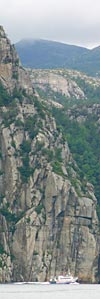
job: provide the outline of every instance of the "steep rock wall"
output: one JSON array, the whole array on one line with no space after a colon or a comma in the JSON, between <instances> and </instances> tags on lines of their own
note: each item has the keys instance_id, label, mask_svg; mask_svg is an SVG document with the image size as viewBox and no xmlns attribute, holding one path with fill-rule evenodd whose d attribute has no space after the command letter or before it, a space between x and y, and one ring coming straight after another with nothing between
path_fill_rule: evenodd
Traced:
<instances>
[{"instance_id":1,"label":"steep rock wall","mask_svg":"<svg viewBox=\"0 0 100 299\"><path fill-rule=\"evenodd\" d=\"M64 141L62 135L56 127L55 121L50 114L46 105L38 98L32 94L33 89L26 71L22 70L19 61L17 67L18 78L12 78L13 69L16 65L16 55L7 38L2 27L0 27L0 50L0 79L10 94L12 94L15 87L19 90L25 88L28 94L22 93L21 102L19 96L12 97L10 102L5 106L2 104L0 108L0 209L0 282L21 281L39 281L48 280L51 276L59 274L62 271L66 271L70 268L71 272L79 277L81 281L95 282L98 281L99 238L98 221L96 213L96 199L94 195L92 186L87 183L87 193L82 192L82 182L77 171L77 167L69 150L67 142Z\"/></svg>"},{"instance_id":2,"label":"steep rock wall","mask_svg":"<svg viewBox=\"0 0 100 299\"><path fill-rule=\"evenodd\" d=\"M61 271L65 271L69 268L73 273L78 275L81 280L86 281L95 281L95 277L98 265L98 255L99 253L97 244L98 234L98 222L96 214L96 200L93 191L88 193L88 197L82 193L80 183L80 196L78 195L69 178L67 171L68 164L73 163L67 144L63 144L61 137L57 136L55 142L56 148L60 146L61 153L63 158L61 163L62 171L60 175L55 172L50 162L47 161L47 157L42 155L41 150L50 148L55 152L54 139L54 133L57 134L56 127L52 130L54 120L49 119L49 130L43 132L37 135L32 142L29 157L29 162L33 172L25 183L19 169L22 165L22 156L20 152L20 146L24 140L29 140L28 132L25 133L24 129L18 130L14 125L7 128L2 127L0 139L2 156L1 161L1 197L2 201L1 206L1 214L6 224L6 231L8 238L4 237L6 243L2 239L2 244L4 251L10 254L9 257L13 257L10 267L12 270L10 279L15 280L44 280L49 279L51 275L57 274ZM43 149L37 151L36 146L38 138ZM77 174L73 172L74 178ZM14 148L13 146L14 139Z\"/></svg>"}]
</instances>

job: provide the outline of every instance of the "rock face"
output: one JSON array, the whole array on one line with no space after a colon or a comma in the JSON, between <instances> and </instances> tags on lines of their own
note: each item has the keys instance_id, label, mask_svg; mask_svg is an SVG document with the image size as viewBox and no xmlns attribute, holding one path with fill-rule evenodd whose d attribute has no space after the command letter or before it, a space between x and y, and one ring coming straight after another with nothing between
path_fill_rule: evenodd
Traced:
<instances>
[{"instance_id":1,"label":"rock face","mask_svg":"<svg viewBox=\"0 0 100 299\"><path fill-rule=\"evenodd\" d=\"M0 76L3 83L10 92L12 92L17 83L17 86L26 90L28 88L27 92L32 92L32 86L31 86L29 77L27 72L24 70L23 69L19 60L19 58L16 51L14 47L10 42L6 35L4 30L2 26L0 26L0 72L1 76Z\"/></svg>"},{"instance_id":2,"label":"rock face","mask_svg":"<svg viewBox=\"0 0 100 299\"><path fill-rule=\"evenodd\" d=\"M0 80L3 85L11 96L9 101L5 105L1 104L0 111L0 210L0 282L21 281L41 281L48 280L51 276L56 275L63 271L70 269L73 274L77 275L81 281L88 282L98 282L99 239L98 222L96 211L96 199L94 195L92 186L87 183L87 193L84 194L82 190L82 183L77 172L77 166L73 160L67 144L63 139L62 135L57 128L55 121L50 114L46 105L32 93L33 89L27 73L21 66L16 53L7 38L2 27L0 27ZM18 63L16 72L19 76L13 79L13 69L16 68L16 58ZM14 92L15 86L17 89L16 97Z\"/></svg>"},{"instance_id":3,"label":"rock face","mask_svg":"<svg viewBox=\"0 0 100 299\"><path fill-rule=\"evenodd\" d=\"M55 71L57 70L30 70L30 74L34 85L36 87L42 88L45 92L46 91L50 90L56 93L60 93L60 94L65 96L69 98L84 99L85 97L84 93L74 80L70 78L70 80L68 77L64 77L63 71L61 70Z\"/></svg>"}]
</instances>

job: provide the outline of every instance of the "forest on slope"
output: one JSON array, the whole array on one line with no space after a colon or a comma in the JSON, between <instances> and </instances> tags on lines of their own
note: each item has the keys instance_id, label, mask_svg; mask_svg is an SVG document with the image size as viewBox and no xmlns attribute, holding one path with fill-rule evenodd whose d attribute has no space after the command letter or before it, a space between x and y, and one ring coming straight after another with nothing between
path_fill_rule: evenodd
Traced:
<instances>
[{"instance_id":1,"label":"forest on slope","mask_svg":"<svg viewBox=\"0 0 100 299\"><path fill-rule=\"evenodd\" d=\"M74 159L78 166L78 170L80 174L81 179L84 192L86 192L86 181L89 181L94 187L94 191L98 201L97 208L97 213L100 220L100 81L96 78L92 78L82 74L82 73L70 71L62 69L61 71L59 70L46 71L46 74L42 69L42 77L40 72L38 76L36 71L33 70L34 83L37 82L35 86L41 98L44 98L48 103L52 100L53 106L52 104L50 109L52 114L56 120L59 132L62 132L64 140L68 142L69 147ZM82 91L84 96L77 99L74 88L74 95L69 97L58 89L58 82L59 80L60 89L61 87L59 79L53 77L53 80L58 80L58 81L54 81L55 86L53 87L51 79L50 80L51 73L62 77L67 79L70 82L74 81ZM48 78L47 82L43 81L43 87L39 82L40 78L45 78L45 74ZM54 102L63 105L59 108L54 106ZM74 181L74 184L77 185L77 182ZM56 91L54 89L56 85Z\"/></svg>"}]
</instances>

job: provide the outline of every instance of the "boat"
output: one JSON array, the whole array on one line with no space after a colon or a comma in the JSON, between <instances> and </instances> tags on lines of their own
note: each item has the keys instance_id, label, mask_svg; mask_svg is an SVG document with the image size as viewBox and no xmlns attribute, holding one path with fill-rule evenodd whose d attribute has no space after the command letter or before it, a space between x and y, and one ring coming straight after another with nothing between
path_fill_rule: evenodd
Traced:
<instances>
[{"instance_id":1,"label":"boat","mask_svg":"<svg viewBox=\"0 0 100 299\"><path fill-rule=\"evenodd\" d=\"M49 284L77 284L78 278L79 277L73 277L73 275L69 273L65 275L60 275L56 277L56 276L52 278L51 278L49 282L51 283Z\"/></svg>"}]
</instances>

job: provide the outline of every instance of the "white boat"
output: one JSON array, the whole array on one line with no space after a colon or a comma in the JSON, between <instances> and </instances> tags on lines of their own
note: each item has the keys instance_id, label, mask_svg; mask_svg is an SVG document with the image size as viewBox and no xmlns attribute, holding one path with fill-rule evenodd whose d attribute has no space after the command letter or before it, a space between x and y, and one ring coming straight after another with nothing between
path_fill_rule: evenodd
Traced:
<instances>
[{"instance_id":1,"label":"white boat","mask_svg":"<svg viewBox=\"0 0 100 299\"><path fill-rule=\"evenodd\" d=\"M69 273L65 275L59 275L58 277L54 277L50 279L50 283L53 284L74 284L78 281L78 277L74 277Z\"/></svg>"}]
</instances>

